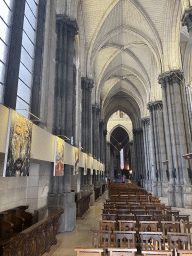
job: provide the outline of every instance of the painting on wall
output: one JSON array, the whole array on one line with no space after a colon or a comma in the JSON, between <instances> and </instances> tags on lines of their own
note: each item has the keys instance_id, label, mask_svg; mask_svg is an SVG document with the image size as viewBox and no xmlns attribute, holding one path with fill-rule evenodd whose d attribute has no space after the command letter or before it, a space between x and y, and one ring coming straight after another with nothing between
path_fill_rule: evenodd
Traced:
<instances>
[{"instance_id":1,"label":"painting on wall","mask_svg":"<svg viewBox=\"0 0 192 256\"><path fill-rule=\"evenodd\" d=\"M79 148L76 148L75 146L74 151L74 169L73 173L74 175L78 173L79 169Z\"/></svg>"},{"instance_id":2,"label":"painting on wall","mask_svg":"<svg viewBox=\"0 0 192 256\"><path fill-rule=\"evenodd\" d=\"M54 176L63 176L64 174L64 140L58 137L55 137L55 149L54 166Z\"/></svg>"},{"instance_id":3,"label":"painting on wall","mask_svg":"<svg viewBox=\"0 0 192 256\"><path fill-rule=\"evenodd\" d=\"M88 162L88 159L87 154L84 154L84 175L87 175L87 168L88 164L87 166Z\"/></svg>"},{"instance_id":4,"label":"painting on wall","mask_svg":"<svg viewBox=\"0 0 192 256\"><path fill-rule=\"evenodd\" d=\"M24 176L29 176L30 158L31 148L32 132L32 128L33 124L30 120L13 110L10 110L9 117L8 131L7 142L7 146L4 167L4 171L3 176L5 177Z\"/></svg>"}]
</instances>

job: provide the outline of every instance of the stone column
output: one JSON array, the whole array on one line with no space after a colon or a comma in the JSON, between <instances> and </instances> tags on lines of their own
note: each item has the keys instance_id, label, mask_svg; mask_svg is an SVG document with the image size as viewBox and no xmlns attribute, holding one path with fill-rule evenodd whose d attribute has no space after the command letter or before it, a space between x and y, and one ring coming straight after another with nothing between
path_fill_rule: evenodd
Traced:
<instances>
[{"instance_id":1,"label":"stone column","mask_svg":"<svg viewBox=\"0 0 192 256\"><path fill-rule=\"evenodd\" d=\"M148 108L150 112L151 120L151 136L152 140L153 158L154 172L155 170L154 177L153 185L154 189L154 194L160 196L167 196L168 185L167 182L167 177L164 172L165 172L163 164L164 161L167 160L166 148L165 139L165 135L163 117L163 105L162 101L154 101L156 102L152 102L148 103Z\"/></svg>"},{"instance_id":2,"label":"stone column","mask_svg":"<svg viewBox=\"0 0 192 256\"><path fill-rule=\"evenodd\" d=\"M95 143L97 145L96 148L96 154L97 160L100 160L100 145L99 130L99 121L100 109L98 105L96 107L96 124L95 122L96 128L95 126L96 130L95 128L96 132Z\"/></svg>"},{"instance_id":3,"label":"stone column","mask_svg":"<svg viewBox=\"0 0 192 256\"><path fill-rule=\"evenodd\" d=\"M150 118L148 117L141 119L141 123L143 128L143 135L144 145L145 161L145 171L146 169L145 176L145 184L144 188L148 191L149 187L148 188L149 184L149 172L151 171L150 164L150 159L149 148L148 144L150 143L148 139L148 127L150 124Z\"/></svg>"},{"instance_id":4,"label":"stone column","mask_svg":"<svg viewBox=\"0 0 192 256\"><path fill-rule=\"evenodd\" d=\"M103 133L104 129L103 131L104 127L104 120L102 119L100 119L99 124L99 131L100 137L99 135L100 139L100 160L103 164L104 162L104 131Z\"/></svg>"},{"instance_id":5,"label":"stone column","mask_svg":"<svg viewBox=\"0 0 192 256\"><path fill-rule=\"evenodd\" d=\"M84 150L85 153L91 154L92 138L92 114L91 95L93 84L94 83L92 79L86 77L82 77L81 79L82 97L82 146Z\"/></svg>"},{"instance_id":6,"label":"stone column","mask_svg":"<svg viewBox=\"0 0 192 256\"><path fill-rule=\"evenodd\" d=\"M97 107L96 105L92 105L92 135L93 133L92 138L92 147L93 157L96 158L97 156L96 150L97 146L96 135L96 107Z\"/></svg>"},{"instance_id":7,"label":"stone column","mask_svg":"<svg viewBox=\"0 0 192 256\"><path fill-rule=\"evenodd\" d=\"M57 15L57 54L55 88L55 134L65 136L71 139L72 136L74 136L73 131L73 120L74 106L73 102L74 96L74 84L75 76L73 60L74 58L74 44L75 36L78 30L76 20L72 20L64 15ZM64 176L62 177L58 177L58 192L60 193L59 200L59 206L64 208L64 213L61 218L61 223L59 229L60 232L71 231L76 227L76 211L75 196L74 192L71 192L71 165L65 165Z\"/></svg>"},{"instance_id":8,"label":"stone column","mask_svg":"<svg viewBox=\"0 0 192 256\"><path fill-rule=\"evenodd\" d=\"M143 132L142 128L138 128L133 130L134 139L135 153L135 166L136 170L135 176L136 174L136 180L137 180L139 185L142 186L142 182L145 171L145 160L144 156L143 139Z\"/></svg>"},{"instance_id":9,"label":"stone column","mask_svg":"<svg viewBox=\"0 0 192 256\"><path fill-rule=\"evenodd\" d=\"M165 126L171 128L165 129L166 135L166 139L168 139L167 145L168 158L169 162L170 180L169 188L168 193L169 204L173 206L180 207L190 208L192 205L192 200L189 195L192 191L191 183L189 179L188 172L188 168L190 168L190 163L182 157L185 153L191 152L191 143L188 139L189 132L189 125L188 120L186 117L186 99L184 95L185 86L182 72L179 70L175 70L163 74L159 76L159 82L162 86L163 104L165 101L165 109L164 114ZM170 168L171 165L172 171Z\"/></svg>"},{"instance_id":10,"label":"stone column","mask_svg":"<svg viewBox=\"0 0 192 256\"><path fill-rule=\"evenodd\" d=\"M103 137L104 143L103 141L104 145L103 147L104 149L104 159L105 171L105 175L103 176L106 176L106 171L107 173L106 166L106 155L107 147L106 149L107 143L106 138L107 134L107 130L103 130Z\"/></svg>"}]
</instances>

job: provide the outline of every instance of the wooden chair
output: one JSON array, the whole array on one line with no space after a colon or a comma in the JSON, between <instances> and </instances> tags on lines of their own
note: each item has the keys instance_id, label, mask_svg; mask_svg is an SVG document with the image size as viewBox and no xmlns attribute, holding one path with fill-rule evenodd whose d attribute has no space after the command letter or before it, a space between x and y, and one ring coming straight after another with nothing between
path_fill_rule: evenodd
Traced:
<instances>
[{"instance_id":1,"label":"wooden chair","mask_svg":"<svg viewBox=\"0 0 192 256\"><path fill-rule=\"evenodd\" d=\"M162 232L139 232L139 233L141 237L141 247L142 251L149 250L160 250L162 249L161 244L161 238Z\"/></svg>"},{"instance_id":2,"label":"wooden chair","mask_svg":"<svg viewBox=\"0 0 192 256\"><path fill-rule=\"evenodd\" d=\"M155 216L159 215L163 215L163 214L162 210L158 210L150 209L148 211L150 216L151 214L154 218L154 214Z\"/></svg>"},{"instance_id":3,"label":"wooden chair","mask_svg":"<svg viewBox=\"0 0 192 256\"><path fill-rule=\"evenodd\" d=\"M119 226L119 231L134 231L135 229L136 223L137 222L133 220L129 221L122 220L118 220Z\"/></svg>"},{"instance_id":4,"label":"wooden chair","mask_svg":"<svg viewBox=\"0 0 192 256\"><path fill-rule=\"evenodd\" d=\"M116 228L116 220L99 220L99 229L102 230L107 230L114 231Z\"/></svg>"},{"instance_id":5,"label":"wooden chair","mask_svg":"<svg viewBox=\"0 0 192 256\"><path fill-rule=\"evenodd\" d=\"M191 256L192 254L192 250L176 250L176 251L178 255L179 256Z\"/></svg>"},{"instance_id":6,"label":"wooden chair","mask_svg":"<svg viewBox=\"0 0 192 256\"><path fill-rule=\"evenodd\" d=\"M110 247L111 237L111 235L112 231L98 230L91 230L92 232L92 246L95 248L103 248L104 250L104 254L105 252L107 247Z\"/></svg>"},{"instance_id":7,"label":"wooden chair","mask_svg":"<svg viewBox=\"0 0 192 256\"><path fill-rule=\"evenodd\" d=\"M182 223L184 224L184 233L187 233L192 234L192 222L186 222ZM190 241L192 245L192 236L190 236Z\"/></svg>"},{"instance_id":8,"label":"wooden chair","mask_svg":"<svg viewBox=\"0 0 192 256\"><path fill-rule=\"evenodd\" d=\"M161 225L163 234L162 239L163 237L163 247L165 250L168 246L169 248L168 241L168 232L179 233L181 232L180 226L180 222L168 221L161 221Z\"/></svg>"},{"instance_id":9,"label":"wooden chair","mask_svg":"<svg viewBox=\"0 0 192 256\"><path fill-rule=\"evenodd\" d=\"M144 232L157 232L158 230L158 221L140 221L139 224L139 231Z\"/></svg>"},{"instance_id":10,"label":"wooden chair","mask_svg":"<svg viewBox=\"0 0 192 256\"><path fill-rule=\"evenodd\" d=\"M139 210L134 209L134 211L132 208L131 212L135 215L145 215L146 212L145 209L137 209Z\"/></svg>"},{"instance_id":11,"label":"wooden chair","mask_svg":"<svg viewBox=\"0 0 192 256\"><path fill-rule=\"evenodd\" d=\"M109 256L135 256L135 254L137 250L136 248L108 248Z\"/></svg>"},{"instance_id":12,"label":"wooden chair","mask_svg":"<svg viewBox=\"0 0 192 256\"><path fill-rule=\"evenodd\" d=\"M102 209L103 214L116 214L116 210L114 209Z\"/></svg>"},{"instance_id":13,"label":"wooden chair","mask_svg":"<svg viewBox=\"0 0 192 256\"><path fill-rule=\"evenodd\" d=\"M172 251L170 250L164 250L158 251L160 250L157 251L154 250L150 251L142 251L142 254L145 256L152 256L150 255L157 256L162 256L160 255L167 256L171 256L172 255Z\"/></svg>"},{"instance_id":14,"label":"wooden chair","mask_svg":"<svg viewBox=\"0 0 192 256\"><path fill-rule=\"evenodd\" d=\"M170 221L175 220L175 216L178 216L179 215L179 211L175 210L170 210L172 211L166 210L166 215L170 217L169 218ZM174 218L173 219L173 217L174 217Z\"/></svg>"},{"instance_id":15,"label":"wooden chair","mask_svg":"<svg viewBox=\"0 0 192 256\"><path fill-rule=\"evenodd\" d=\"M117 213L118 215L122 215L125 214L123 215L130 214L130 209L117 209Z\"/></svg>"},{"instance_id":16,"label":"wooden chair","mask_svg":"<svg viewBox=\"0 0 192 256\"><path fill-rule=\"evenodd\" d=\"M101 214L102 216L102 220L116 220L116 214Z\"/></svg>"},{"instance_id":17,"label":"wooden chair","mask_svg":"<svg viewBox=\"0 0 192 256\"><path fill-rule=\"evenodd\" d=\"M175 217L175 221L182 221L185 222L183 221L189 222L189 216L191 215L178 215L176 216Z\"/></svg>"},{"instance_id":18,"label":"wooden chair","mask_svg":"<svg viewBox=\"0 0 192 256\"><path fill-rule=\"evenodd\" d=\"M114 231L115 237L116 247L125 248L125 247L128 248L135 248L135 237L136 231Z\"/></svg>"},{"instance_id":19,"label":"wooden chair","mask_svg":"<svg viewBox=\"0 0 192 256\"><path fill-rule=\"evenodd\" d=\"M152 221L152 215L136 215L136 219L138 222L143 221Z\"/></svg>"},{"instance_id":20,"label":"wooden chair","mask_svg":"<svg viewBox=\"0 0 192 256\"><path fill-rule=\"evenodd\" d=\"M80 247L73 249L77 252L77 256L102 256L103 250L102 248L87 248Z\"/></svg>"},{"instance_id":21,"label":"wooden chair","mask_svg":"<svg viewBox=\"0 0 192 256\"><path fill-rule=\"evenodd\" d=\"M174 233L168 232L167 235L168 233L169 248L172 249L176 250L177 249L181 249L186 250L186 249L190 250L190 234L184 233Z\"/></svg>"},{"instance_id":22,"label":"wooden chair","mask_svg":"<svg viewBox=\"0 0 192 256\"><path fill-rule=\"evenodd\" d=\"M130 214L124 215L126 214L120 215L119 213L118 218L118 220L135 220L135 215L134 214Z\"/></svg>"}]
</instances>

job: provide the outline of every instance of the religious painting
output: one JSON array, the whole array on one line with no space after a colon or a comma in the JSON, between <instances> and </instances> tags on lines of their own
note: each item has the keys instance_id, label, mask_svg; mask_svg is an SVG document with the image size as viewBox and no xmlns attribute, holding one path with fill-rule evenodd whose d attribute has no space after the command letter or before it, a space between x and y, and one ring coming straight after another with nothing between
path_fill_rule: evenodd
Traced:
<instances>
[{"instance_id":1,"label":"religious painting","mask_svg":"<svg viewBox=\"0 0 192 256\"><path fill-rule=\"evenodd\" d=\"M78 173L79 169L78 171L79 167L79 148L76 148L75 146L74 151L74 172L73 173L74 175Z\"/></svg>"},{"instance_id":2,"label":"religious painting","mask_svg":"<svg viewBox=\"0 0 192 256\"><path fill-rule=\"evenodd\" d=\"M25 176L29 176L30 158L31 149L32 131L32 127L33 123L28 119L15 111L11 110L10 109L9 118L8 130L7 143L7 147L4 166L4 177Z\"/></svg>"},{"instance_id":3,"label":"religious painting","mask_svg":"<svg viewBox=\"0 0 192 256\"><path fill-rule=\"evenodd\" d=\"M54 176L63 176L64 174L64 140L58 137L55 137L55 150L54 167Z\"/></svg>"},{"instance_id":4,"label":"religious painting","mask_svg":"<svg viewBox=\"0 0 192 256\"><path fill-rule=\"evenodd\" d=\"M87 154L84 154L84 175L87 175L87 167L88 159Z\"/></svg>"}]
</instances>

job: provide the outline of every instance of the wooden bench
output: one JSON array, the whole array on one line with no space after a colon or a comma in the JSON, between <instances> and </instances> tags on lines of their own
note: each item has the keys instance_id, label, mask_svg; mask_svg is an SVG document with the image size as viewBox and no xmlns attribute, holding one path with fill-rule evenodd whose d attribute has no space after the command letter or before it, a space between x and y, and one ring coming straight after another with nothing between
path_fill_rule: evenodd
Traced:
<instances>
[{"instance_id":1,"label":"wooden bench","mask_svg":"<svg viewBox=\"0 0 192 256\"><path fill-rule=\"evenodd\" d=\"M136 231L114 231L115 237L115 239L116 247L125 248L125 247L128 248L135 248L135 239Z\"/></svg>"},{"instance_id":2,"label":"wooden bench","mask_svg":"<svg viewBox=\"0 0 192 256\"><path fill-rule=\"evenodd\" d=\"M55 209L55 211L52 211L47 218L35 224L18 234L17 236L13 238L4 246L3 247L0 255L4 256L13 255L19 255L23 256L27 255L28 256L41 255L45 252L49 251L51 245L57 243L56 235L59 227L59 219L61 215L64 211L62 209L60 210Z\"/></svg>"}]
</instances>

